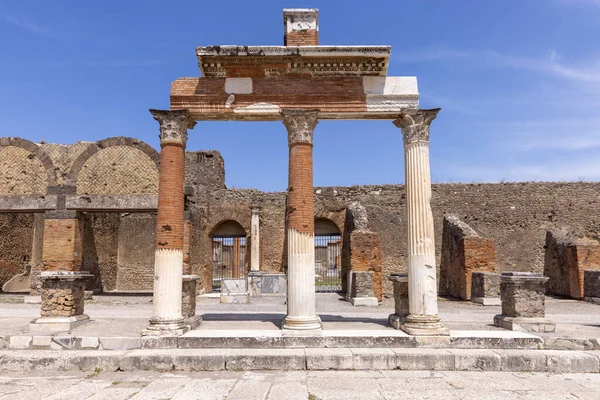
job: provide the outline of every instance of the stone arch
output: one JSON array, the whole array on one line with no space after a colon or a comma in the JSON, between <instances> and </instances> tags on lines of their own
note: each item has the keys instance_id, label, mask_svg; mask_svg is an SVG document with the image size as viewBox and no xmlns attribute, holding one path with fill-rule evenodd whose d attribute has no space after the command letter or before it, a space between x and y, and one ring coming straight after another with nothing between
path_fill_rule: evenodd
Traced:
<instances>
[{"instance_id":1,"label":"stone arch","mask_svg":"<svg viewBox=\"0 0 600 400\"><path fill-rule=\"evenodd\" d=\"M341 235L342 231L338 225L332 220L327 218L321 217L316 217L314 223L314 232L315 236L319 235L320 236L326 236Z\"/></svg>"},{"instance_id":2,"label":"stone arch","mask_svg":"<svg viewBox=\"0 0 600 400\"><path fill-rule=\"evenodd\" d=\"M147 155L154 163L158 171L160 160L160 154L152 147L146 143L135 138L118 136L120 137L111 137L92 144L85 149L75 160L67 176L66 181L66 185L76 186L79 173L90 158L100 151L115 146L129 146L138 149Z\"/></svg>"},{"instance_id":3,"label":"stone arch","mask_svg":"<svg viewBox=\"0 0 600 400\"><path fill-rule=\"evenodd\" d=\"M235 279L244 278L247 272L248 260L247 254L249 254L247 232L241 224L234 220L223 220L214 226L209 235L211 243L211 270L212 290L220 290L223 279Z\"/></svg>"},{"instance_id":4,"label":"stone arch","mask_svg":"<svg viewBox=\"0 0 600 400\"><path fill-rule=\"evenodd\" d=\"M116 137L103 140L89 146L77 157L67 177L67 184L76 187L77 194L91 194L131 195L158 194L158 174L159 154L152 147L136 139L121 137Z\"/></svg>"},{"instance_id":5,"label":"stone arch","mask_svg":"<svg viewBox=\"0 0 600 400\"><path fill-rule=\"evenodd\" d=\"M30 182L21 181L21 186L24 188L30 186L26 189L16 189L14 193L0 193L3 194L17 194L21 195L28 194L43 194L47 193L47 187L56 185L56 168L52 160L46 151L39 145L25 139L13 137L4 137L0 139L0 150L11 152L11 159L4 155L3 160L13 165L7 165L6 168L11 168L15 167L15 160L20 158L29 159L28 166L23 165L25 173L21 174L30 178ZM42 182L35 182L36 168L38 173L43 175ZM3 183L1 186L8 190L8 186ZM12 147L17 150L8 150Z\"/></svg>"}]
</instances>

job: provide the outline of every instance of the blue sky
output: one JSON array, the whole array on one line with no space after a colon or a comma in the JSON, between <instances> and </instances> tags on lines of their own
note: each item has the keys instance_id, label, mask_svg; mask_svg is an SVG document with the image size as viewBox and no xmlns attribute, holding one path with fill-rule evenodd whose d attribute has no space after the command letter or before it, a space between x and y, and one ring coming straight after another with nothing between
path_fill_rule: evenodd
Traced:
<instances>
[{"instance_id":1,"label":"blue sky","mask_svg":"<svg viewBox=\"0 0 600 400\"><path fill-rule=\"evenodd\" d=\"M389 76L418 76L422 108L442 107L442 111L432 125L431 140L432 181L437 182L488 182L509 181L600 180L600 0L527 0L381 1L369 3L351 0L301 1L160 1L0 0L0 136L20 136L33 141L72 143L80 140L93 141L112 136L135 136L158 148L158 125L148 112L148 108L168 108L170 82L181 76L200 76L194 47L201 45L226 44L253 45L283 44L282 8L287 7L319 7L320 43L330 45L392 45ZM321 121L314 132L314 185L340 185L404 183L401 132L389 121ZM199 122L189 135L188 150L217 149L225 156L227 187L252 187L264 190L285 190L287 183L287 141L285 127L279 122Z\"/></svg>"}]
</instances>

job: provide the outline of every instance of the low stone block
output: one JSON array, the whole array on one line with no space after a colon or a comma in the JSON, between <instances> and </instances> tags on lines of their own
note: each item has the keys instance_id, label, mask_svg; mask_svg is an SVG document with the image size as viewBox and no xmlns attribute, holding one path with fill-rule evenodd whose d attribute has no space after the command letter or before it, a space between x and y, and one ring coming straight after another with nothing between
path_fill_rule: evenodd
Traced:
<instances>
[{"instance_id":1,"label":"low stone block","mask_svg":"<svg viewBox=\"0 0 600 400\"><path fill-rule=\"evenodd\" d=\"M309 370L349 370L353 369L353 354L348 348L305 348L306 364L306 368Z\"/></svg>"},{"instance_id":2,"label":"low stone block","mask_svg":"<svg viewBox=\"0 0 600 400\"><path fill-rule=\"evenodd\" d=\"M501 306L501 298L499 297L495 298L485 297L473 297L472 296L471 301L475 303L481 304L484 306Z\"/></svg>"},{"instance_id":3,"label":"low stone block","mask_svg":"<svg viewBox=\"0 0 600 400\"><path fill-rule=\"evenodd\" d=\"M354 348L349 350L351 351L353 356L353 368L356 370L380 370L395 369L397 364L396 355L392 349L386 348Z\"/></svg>"},{"instance_id":4,"label":"low stone block","mask_svg":"<svg viewBox=\"0 0 600 400\"><path fill-rule=\"evenodd\" d=\"M141 347L141 339L138 337L99 337L100 349L105 350L122 350L137 349Z\"/></svg>"},{"instance_id":5,"label":"low stone block","mask_svg":"<svg viewBox=\"0 0 600 400\"><path fill-rule=\"evenodd\" d=\"M510 317L543 318L545 315L545 288L548 278L538 274L521 272L506 272L501 275L501 282L502 316Z\"/></svg>"},{"instance_id":6,"label":"low stone block","mask_svg":"<svg viewBox=\"0 0 600 400\"><path fill-rule=\"evenodd\" d=\"M419 349L409 349L395 348L391 350L396 354L396 368L403 370L433 370L452 371L455 367L455 355L445 350L417 348Z\"/></svg>"},{"instance_id":7,"label":"low stone block","mask_svg":"<svg viewBox=\"0 0 600 400\"><path fill-rule=\"evenodd\" d=\"M501 357L498 353L490 350L476 350L462 349L458 350L452 349L446 350L454 355L455 365L455 371L500 371L502 366Z\"/></svg>"},{"instance_id":8,"label":"low stone block","mask_svg":"<svg viewBox=\"0 0 600 400\"><path fill-rule=\"evenodd\" d=\"M34 339L30 336L12 336L10 337L9 348L12 349L29 349L32 344L32 339Z\"/></svg>"},{"instance_id":9,"label":"low stone block","mask_svg":"<svg viewBox=\"0 0 600 400\"><path fill-rule=\"evenodd\" d=\"M51 346L50 344L51 349L56 350L69 350L75 348L76 338L71 336L55 336L52 341Z\"/></svg>"},{"instance_id":10,"label":"low stone block","mask_svg":"<svg viewBox=\"0 0 600 400\"><path fill-rule=\"evenodd\" d=\"M238 279L223 279L221 282L221 294L242 294L248 292L248 282L246 278L240 278Z\"/></svg>"},{"instance_id":11,"label":"low stone block","mask_svg":"<svg viewBox=\"0 0 600 400\"><path fill-rule=\"evenodd\" d=\"M195 316L196 312L196 288L197 280L200 279L200 275L183 275L182 284L182 314L185 319L190 318Z\"/></svg>"},{"instance_id":12,"label":"low stone block","mask_svg":"<svg viewBox=\"0 0 600 400\"><path fill-rule=\"evenodd\" d=\"M360 297L374 297L373 284L373 271L352 271L351 286L351 297L357 298Z\"/></svg>"},{"instance_id":13,"label":"low stone block","mask_svg":"<svg viewBox=\"0 0 600 400\"><path fill-rule=\"evenodd\" d=\"M546 351L548 371L554 373L596 373L600 372L600 361L598 357L594 355L576 351L569 351L549 350L551 351Z\"/></svg>"},{"instance_id":14,"label":"low stone block","mask_svg":"<svg viewBox=\"0 0 600 400\"><path fill-rule=\"evenodd\" d=\"M501 358L501 367L502 371L506 371L517 372L521 371L542 372L547 371L547 358L544 352L532 350L528 351L524 350L503 350L498 352Z\"/></svg>"},{"instance_id":15,"label":"low stone block","mask_svg":"<svg viewBox=\"0 0 600 400\"><path fill-rule=\"evenodd\" d=\"M262 274L261 281L261 294L281 295L285 295L287 292L287 278L285 274Z\"/></svg>"},{"instance_id":16,"label":"low stone block","mask_svg":"<svg viewBox=\"0 0 600 400\"><path fill-rule=\"evenodd\" d=\"M40 349L40 348L45 349L50 348L50 346L52 342L52 337L50 336L33 336L32 341L32 345L35 350L35 348Z\"/></svg>"},{"instance_id":17,"label":"low stone block","mask_svg":"<svg viewBox=\"0 0 600 400\"><path fill-rule=\"evenodd\" d=\"M29 328L30 332L48 333L67 332L75 328L86 324L90 322L90 317L84 314L80 315L67 317L44 317L36 319L29 324Z\"/></svg>"},{"instance_id":18,"label":"low stone block","mask_svg":"<svg viewBox=\"0 0 600 400\"><path fill-rule=\"evenodd\" d=\"M238 304L245 304L249 303L249 294L247 293L245 294L237 294L221 295L220 298L220 303L229 304L235 303Z\"/></svg>"},{"instance_id":19,"label":"low stone block","mask_svg":"<svg viewBox=\"0 0 600 400\"><path fill-rule=\"evenodd\" d=\"M24 303L27 304L41 304L42 302L42 300L41 295L28 295L24 296Z\"/></svg>"},{"instance_id":20,"label":"low stone block","mask_svg":"<svg viewBox=\"0 0 600 400\"><path fill-rule=\"evenodd\" d=\"M388 321L392 327L399 330L404 322L405 318L409 313L408 292L408 274L392 274L389 278L393 285L393 289L395 308L395 313L389 316Z\"/></svg>"},{"instance_id":21,"label":"low stone block","mask_svg":"<svg viewBox=\"0 0 600 400\"><path fill-rule=\"evenodd\" d=\"M500 292L500 274L489 272L472 272L471 291L471 301L484 305L501 305Z\"/></svg>"},{"instance_id":22,"label":"low stone block","mask_svg":"<svg viewBox=\"0 0 600 400\"><path fill-rule=\"evenodd\" d=\"M376 297L352 297L350 300L351 304L358 307L377 307L379 304Z\"/></svg>"},{"instance_id":23,"label":"low stone block","mask_svg":"<svg viewBox=\"0 0 600 400\"><path fill-rule=\"evenodd\" d=\"M584 296L594 298L600 298L600 270L584 270Z\"/></svg>"},{"instance_id":24,"label":"low stone block","mask_svg":"<svg viewBox=\"0 0 600 400\"><path fill-rule=\"evenodd\" d=\"M80 347L83 349L97 349L99 346L99 341L98 337L82 337L80 343Z\"/></svg>"},{"instance_id":25,"label":"low stone block","mask_svg":"<svg viewBox=\"0 0 600 400\"><path fill-rule=\"evenodd\" d=\"M509 317L502 315L496 315L494 318L494 325L509 330L523 332L532 332L536 333L541 332L556 332L556 326L553 321L546 318L519 318Z\"/></svg>"},{"instance_id":26,"label":"low stone block","mask_svg":"<svg viewBox=\"0 0 600 400\"><path fill-rule=\"evenodd\" d=\"M263 349L232 349L227 352L225 362L225 366L227 370L297 370L302 370L306 368L305 354L303 349L271 349L267 352Z\"/></svg>"}]
</instances>

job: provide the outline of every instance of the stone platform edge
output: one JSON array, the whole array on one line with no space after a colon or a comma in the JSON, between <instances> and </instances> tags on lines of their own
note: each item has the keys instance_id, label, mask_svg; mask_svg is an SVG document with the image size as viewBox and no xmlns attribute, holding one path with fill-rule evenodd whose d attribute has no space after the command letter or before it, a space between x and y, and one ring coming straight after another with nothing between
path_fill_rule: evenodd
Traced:
<instances>
[{"instance_id":1,"label":"stone platform edge","mask_svg":"<svg viewBox=\"0 0 600 400\"><path fill-rule=\"evenodd\" d=\"M235 371L258 370L389 370L490 371L568 373L600 373L600 352L545 350L430 349L368 348L340 348L314 349L185 349L90 351L18 351L0 350L0 371L83 371L108 372L141 370L156 371L211 371L230 370Z\"/></svg>"},{"instance_id":2,"label":"stone platform edge","mask_svg":"<svg viewBox=\"0 0 600 400\"><path fill-rule=\"evenodd\" d=\"M97 350L180 349L292 349L363 348L427 348L450 349L493 349L546 350L575 350L579 351L600 350L600 339L549 338L545 339L536 336L524 337L442 337L390 336L240 336L209 336L153 337L114 337L30 335L16 335L0 339L0 349L19 350Z\"/></svg>"}]
</instances>

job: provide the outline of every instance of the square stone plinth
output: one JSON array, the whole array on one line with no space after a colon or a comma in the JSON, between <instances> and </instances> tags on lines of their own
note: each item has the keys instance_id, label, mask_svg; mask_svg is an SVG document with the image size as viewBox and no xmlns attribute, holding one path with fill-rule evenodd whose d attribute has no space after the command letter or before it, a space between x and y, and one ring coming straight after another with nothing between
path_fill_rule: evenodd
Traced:
<instances>
[{"instance_id":1,"label":"square stone plinth","mask_svg":"<svg viewBox=\"0 0 600 400\"><path fill-rule=\"evenodd\" d=\"M556 332L556 327L555 323L547 318L519 318L507 317L503 315L496 315L494 318L494 325L508 330L524 332Z\"/></svg>"},{"instance_id":2,"label":"square stone plinth","mask_svg":"<svg viewBox=\"0 0 600 400\"><path fill-rule=\"evenodd\" d=\"M247 278L237 278L235 279L223 279L221 286L221 294L239 294L248 292L248 282Z\"/></svg>"},{"instance_id":3,"label":"square stone plinth","mask_svg":"<svg viewBox=\"0 0 600 400\"><path fill-rule=\"evenodd\" d=\"M501 305L500 290L500 274L489 272L472 272L471 293L471 301L477 303L487 306L497 305Z\"/></svg>"},{"instance_id":4,"label":"square stone plinth","mask_svg":"<svg viewBox=\"0 0 600 400\"><path fill-rule=\"evenodd\" d=\"M377 307L379 304L377 298L373 297L352 297L350 300L351 304L355 306L373 307Z\"/></svg>"},{"instance_id":5,"label":"square stone plinth","mask_svg":"<svg viewBox=\"0 0 600 400\"><path fill-rule=\"evenodd\" d=\"M500 285L502 306L502 315L506 317L519 318L545 318L545 288L548 278L538 274L522 272L506 272L501 275L501 281Z\"/></svg>"},{"instance_id":6,"label":"square stone plinth","mask_svg":"<svg viewBox=\"0 0 600 400\"><path fill-rule=\"evenodd\" d=\"M44 271L39 276L41 283L40 293L42 301L41 306L41 318L60 317L75 317L83 315L84 309L84 302L86 282L91 275L85 272L61 271Z\"/></svg>"},{"instance_id":7,"label":"square stone plinth","mask_svg":"<svg viewBox=\"0 0 600 400\"><path fill-rule=\"evenodd\" d=\"M195 316L196 310L196 286L197 280L201 277L198 275L183 275L182 284L182 314L185 319L187 319Z\"/></svg>"},{"instance_id":8,"label":"square stone plinth","mask_svg":"<svg viewBox=\"0 0 600 400\"><path fill-rule=\"evenodd\" d=\"M30 332L39 333L49 333L66 332L90 322L90 317L82 313L82 315L67 317L45 317L39 318L31 322L29 328Z\"/></svg>"},{"instance_id":9,"label":"square stone plinth","mask_svg":"<svg viewBox=\"0 0 600 400\"><path fill-rule=\"evenodd\" d=\"M353 298L366 297L374 297L373 284L373 271L352 271L351 288L351 296L349 296Z\"/></svg>"}]
</instances>

